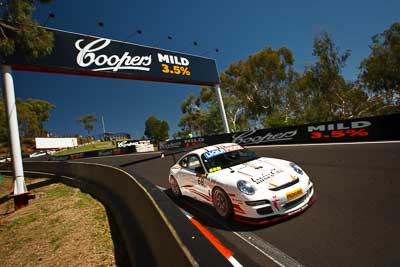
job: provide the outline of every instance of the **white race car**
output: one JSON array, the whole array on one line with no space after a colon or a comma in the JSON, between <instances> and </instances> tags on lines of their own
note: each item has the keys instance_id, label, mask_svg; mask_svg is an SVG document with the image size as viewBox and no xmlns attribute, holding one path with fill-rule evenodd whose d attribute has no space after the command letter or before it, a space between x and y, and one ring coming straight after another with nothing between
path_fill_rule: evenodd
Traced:
<instances>
[{"instance_id":1,"label":"white race car","mask_svg":"<svg viewBox=\"0 0 400 267\"><path fill-rule=\"evenodd\" d=\"M254 152L234 143L226 143L197 149L186 154L177 161L170 169L169 181L172 192L176 197L183 195L190 197L213 206L219 215L226 219L232 218L238 221L253 224L263 224L271 222L297 214L303 211L315 201L313 185L306 173L294 163L274 158L258 157Z\"/></svg>"}]
</instances>

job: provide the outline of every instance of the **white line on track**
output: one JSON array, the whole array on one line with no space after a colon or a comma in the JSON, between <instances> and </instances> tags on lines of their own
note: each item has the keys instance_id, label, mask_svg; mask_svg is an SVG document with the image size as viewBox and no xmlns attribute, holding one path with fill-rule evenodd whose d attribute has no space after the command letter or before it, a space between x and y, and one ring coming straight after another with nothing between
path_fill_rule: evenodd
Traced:
<instances>
[{"instance_id":1,"label":"white line on track","mask_svg":"<svg viewBox=\"0 0 400 267\"><path fill-rule=\"evenodd\" d=\"M261 253L270 259L278 265L282 267L290 267L295 266L300 267L304 266L271 244L252 233L248 232L238 232L232 231L234 234L256 249Z\"/></svg>"},{"instance_id":2,"label":"white line on track","mask_svg":"<svg viewBox=\"0 0 400 267\"><path fill-rule=\"evenodd\" d=\"M261 148L276 147L280 147L307 146L325 146L344 145L359 145L378 144L385 144L400 143L400 141L373 141L371 142L357 142L337 143L330 143L310 144L291 144L271 145L267 145L245 146L251 148Z\"/></svg>"},{"instance_id":3,"label":"white line on track","mask_svg":"<svg viewBox=\"0 0 400 267\"><path fill-rule=\"evenodd\" d=\"M303 265L285 253L266 241L259 237L255 234L250 232L238 232L234 231L228 226L224 222L218 221L204 213L203 214L205 215L215 223L219 224L225 228L229 230L234 234L254 248L281 267L303 267ZM156 187L162 191L166 191L166 188L157 185ZM180 209L186 216L188 215L193 216L185 210Z\"/></svg>"},{"instance_id":4,"label":"white line on track","mask_svg":"<svg viewBox=\"0 0 400 267\"><path fill-rule=\"evenodd\" d=\"M234 258L233 255L229 255L231 256L225 258L235 267L243 267L243 265ZM195 217L188 212L181 208L178 209L191 221ZM203 234L215 247L219 252L225 256L224 253L221 252L219 247L216 246L215 241L210 240L210 238L203 233ZM164 191L166 190L166 188L156 185L156 186L159 190ZM201 230L196 226L200 231L201 233ZM219 240L218 242L220 242Z\"/></svg>"}]
</instances>

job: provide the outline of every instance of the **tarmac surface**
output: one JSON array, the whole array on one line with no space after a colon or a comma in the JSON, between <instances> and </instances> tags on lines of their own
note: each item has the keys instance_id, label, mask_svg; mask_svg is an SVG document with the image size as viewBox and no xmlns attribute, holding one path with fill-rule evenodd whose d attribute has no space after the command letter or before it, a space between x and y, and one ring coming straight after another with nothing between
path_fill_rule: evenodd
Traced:
<instances>
[{"instance_id":1,"label":"tarmac surface","mask_svg":"<svg viewBox=\"0 0 400 267\"><path fill-rule=\"evenodd\" d=\"M265 147L249 147L260 156L279 158L295 162L309 175L314 184L315 192L318 199L314 205L298 216L272 225L260 227L249 226L233 222L226 222L220 219L211 207L186 198L174 201L178 206L190 213L213 233L230 249L235 253L235 258L244 266L400 266L400 257L397 240L400 236L400 213L398 212L400 203L400 142L384 143L273 146ZM169 188L168 181L169 168L182 154L173 155L162 157L160 152L144 154L135 154L96 158L81 159L76 161L93 162L120 167L135 175L140 176L163 188ZM168 195L170 190L164 190Z\"/></svg>"}]
</instances>

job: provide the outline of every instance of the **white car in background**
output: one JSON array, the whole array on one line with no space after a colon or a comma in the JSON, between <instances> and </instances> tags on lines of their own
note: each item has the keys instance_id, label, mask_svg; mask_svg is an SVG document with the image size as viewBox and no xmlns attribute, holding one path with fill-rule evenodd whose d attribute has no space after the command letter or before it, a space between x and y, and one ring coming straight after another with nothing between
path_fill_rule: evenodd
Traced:
<instances>
[{"instance_id":1,"label":"white car in background","mask_svg":"<svg viewBox=\"0 0 400 267\"><path fill-rule=\"evenodd\" d=\"M307 174L296 164L288 161L272 158L258 157L254 152L234 143L225 143L197 149L186 154L177 161L170 169L169 181L173 194L177 197L184 195L213 206L219 215L226 219L232 218L237 221L253 224L263 224L276 221L276 220L295 215L303 211L315 201L313 184Z\"/></svg>"}]
</instances>

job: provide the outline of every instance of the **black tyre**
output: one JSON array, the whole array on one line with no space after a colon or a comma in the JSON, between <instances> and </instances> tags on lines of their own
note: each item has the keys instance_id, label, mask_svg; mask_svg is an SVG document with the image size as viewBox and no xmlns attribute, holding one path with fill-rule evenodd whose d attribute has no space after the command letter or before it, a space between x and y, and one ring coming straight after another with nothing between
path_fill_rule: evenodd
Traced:
<instances>
[{"instance_id":1,"label":"black tyre","mask_svg":"<svg viewBox=\"0 0 400 267\"><path fill-rule=\"evenodd\" d=\"M225 219L229 219L232 217L233 213L233 209L231 201L227 194L226 195L225 191L218 187L214 189L213 194L213 201L214 207L217 212L221 217Z\"/></svg>"},{"instance_id":2,"label":"black tyre","mask_svg":"<svg viewBox=\"0 0 400 267\"><path fill-rule=\"evenodd\" d=\"M170 179L170 184L171 190L174 196L174 197L178 197L182 196L180 188L175 178L176 177L171 176Z\"/></svg>"}]
</instances>

